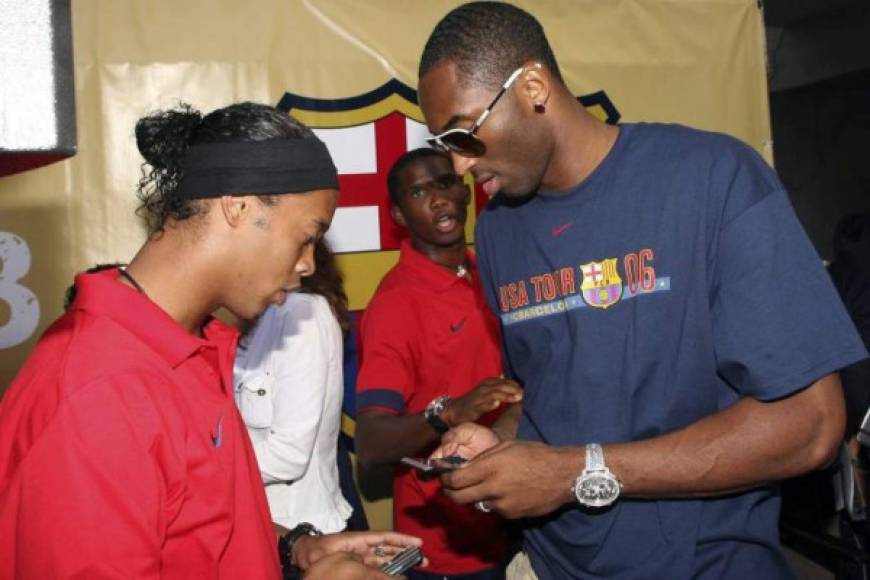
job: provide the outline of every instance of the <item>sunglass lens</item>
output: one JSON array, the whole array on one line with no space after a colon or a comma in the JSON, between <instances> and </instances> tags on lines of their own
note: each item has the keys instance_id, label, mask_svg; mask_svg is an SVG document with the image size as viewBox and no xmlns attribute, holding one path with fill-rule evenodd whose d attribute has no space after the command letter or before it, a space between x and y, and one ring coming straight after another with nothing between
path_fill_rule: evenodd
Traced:
<instances>
[{"instance_id":1,"label":"sunglass lens","mask_svg":"<svg viewBox=\"0 0 870 580\"><path fill-rule=\"evenodd\" d=\"M454 132L442 136L441 140L448 148L461 155L465 155L479 157L483 155L486 151L485 144L475 136L469 133L459 132Z\"/></svg>"}]
</instances>

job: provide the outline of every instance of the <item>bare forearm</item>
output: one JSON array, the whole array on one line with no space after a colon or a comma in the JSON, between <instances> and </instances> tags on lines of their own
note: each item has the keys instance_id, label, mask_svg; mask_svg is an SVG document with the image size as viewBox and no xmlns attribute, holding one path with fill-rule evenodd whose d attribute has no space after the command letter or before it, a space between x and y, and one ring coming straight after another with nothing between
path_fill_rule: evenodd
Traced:
<instances>
[{"instance_id":1,"label":"bare forearm","mask_svg":"<svg viewBox=\"0 0 870 580\"><path fill-rule=\"evenodd\" d=\"M790 477L825 465L833 458L842 439L844 423L844 404L838 377L830 374L797 394L767 404L747 397L726 409L673 432L647 440L603 445L606 465L623 484L622 496L638 498L680 498L726 494ZM585 446L555 446L533 441L506 440L489 447L461 468L441 475L446 492L456 501L464 504L484 500L496 511L508 518L537 517L576 502L571 486L585 465ZM476 431L461 425L454 433L454 439L464 435L467 440L453 443L473 447L475 432L478 440L490 430Z\"/></svg>"},{"instance_id":2,"label":"bare forearm","mask_svg":"<svg viewBox=\"0 0 870 580\"><path fill-rule=\"evenodd\" d=\"M425 419L422 413L417 414L396 416L383 414L374 415L366 414L358 418L355 440L358 459L365 465L397 463L402 457L419 455L439 442L440 436Z\"/></svg>"},{"instance_id":3,"label":"bare forearm","mask_svg":"<svg viewBox=\"0 0 870 580\"><path fill-rule=\"evenodd\" d=\"M746 398L727 409L703 419L683 429L649 440L604 446L609 468L623 481L625 495L637 497L679 497L724 494L791 477L823 466L830 462L842 437L845 414L839 380L836 375L829 375L802 392L783 400L768 403Z\"/></svg>"}]
</instances>

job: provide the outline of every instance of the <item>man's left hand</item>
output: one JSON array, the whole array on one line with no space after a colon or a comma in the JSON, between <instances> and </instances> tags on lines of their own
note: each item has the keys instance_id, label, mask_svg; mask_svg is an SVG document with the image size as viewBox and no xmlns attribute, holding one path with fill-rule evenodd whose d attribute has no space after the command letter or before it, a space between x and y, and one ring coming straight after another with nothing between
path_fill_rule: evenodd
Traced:
<instances>
[{"instance_id":1,"label":"man's left hand","mask_svg":"<svg viewBox=\"0 0 870 580\"><path fill-rule=\"evenodd\" d=\"M445 491L456 503L466 504L484 501L486 507L508 518L532 517L548 514L574 499L571 486L583 468L585 457L583 449L553 447L541 443L514 440L501 443L459 468L446 473L441 476Z\"/></svg>"},{"instance_id":2,"label":"man's left hand","mask_svg":"<svg viewBox=\"0 0 870 580\"><path fill-rule=\"evenodd\" d=\"M318 536L304 536L297 540L293 547L294 563L304 571L324 556L337 552L350 552L358 555L367 566L378 567L386 563L407 546L413 545L419 546L423 543L419 538L405 534L387 531L369 531L365 532L343 532Z\"/></svg>"},{"instance_id":3,"label":"man's left hand","mask_svg":"<svg viewBox=\"0 0 870 580\"><path fill-rule=\"evenodd\" d=\"M363 564L359 556L353 553L340 551L324 556L306 570L303 576L304 580L388 580L389 576L377 569Z\"/></svg>"}]
</instances>

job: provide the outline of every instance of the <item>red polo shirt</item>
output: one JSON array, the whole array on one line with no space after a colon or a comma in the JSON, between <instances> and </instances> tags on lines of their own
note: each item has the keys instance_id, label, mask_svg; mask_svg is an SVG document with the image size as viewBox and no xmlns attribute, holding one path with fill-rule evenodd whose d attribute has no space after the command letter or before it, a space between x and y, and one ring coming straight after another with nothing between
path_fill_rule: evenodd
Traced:
<instances>
[{"instance_id":1,"label":"red polo shirt","mask_svg":"<svg viewBox=\"0 0 870 580\"><path fill-rule=\"evenodd\" d=\"M467 253L473 284L431 261L404 240L399 262L382 280L361 321L361 363L357 384L357 412L374 407L395 414L421 413L433 399L446 394L456 398L466 394L486 378L500 375L502 371L498 322L486 304L478 278L474 256ZM439 479L419 479L414 471L399 466L394 481L394 525L396 530L422 537L424 552L430 562L427 572L447 574L471 573L500 564L505 554L506 539L498 518L455 503L442 493ZM481 422L491 422L496 417L488 416Z\"/></svg>"},{"instance_id":2,"label":"red polo shirt","mask_svg":"<svg viewBox=\"0 0 870 580\"><path fill-rule=\"evenodd\" d=\"M0 578L230 578L279 579L280 573L272 527L260 477L247 434L232 398L232 362L238 333L216 320L206 326L204 339L193 336L143 295L116 281L117 269L76 278L78 294L72 308L47 330L0 403Z\"/></svg>"}]
</instances>

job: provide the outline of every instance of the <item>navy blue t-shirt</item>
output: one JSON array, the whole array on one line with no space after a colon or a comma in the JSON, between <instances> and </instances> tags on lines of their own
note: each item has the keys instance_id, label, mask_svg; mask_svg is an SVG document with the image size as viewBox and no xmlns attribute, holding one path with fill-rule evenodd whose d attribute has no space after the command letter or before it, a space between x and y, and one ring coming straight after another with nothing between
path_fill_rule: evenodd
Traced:
<instances>
[{"instance_id":1,"label":"navy blue t-shirt","mask_svg":"<svg viewBox=\"0 0 870 580\"><path fill-rule=\"evenodd\" d=\"M687 426L730 405L744 395L767 401L788 395L867 355L818 257L799 224L777 176L751 148L732 138L676 126L640 124L622 125L615 146L601 164L577 189L556 194L539 193L521 206L497 196L481 216L475 237L479 263L489 302L502 319L507 368L526 387L518 437L558 446L645 440ZM791 576L778 542L779 493L775 485L723 498L696 500L637 500L623 497L610 510L592 514L570 506L527 527L525 547L540 578L740 578L787 578Z\"/></svg>"}]
</instances>

